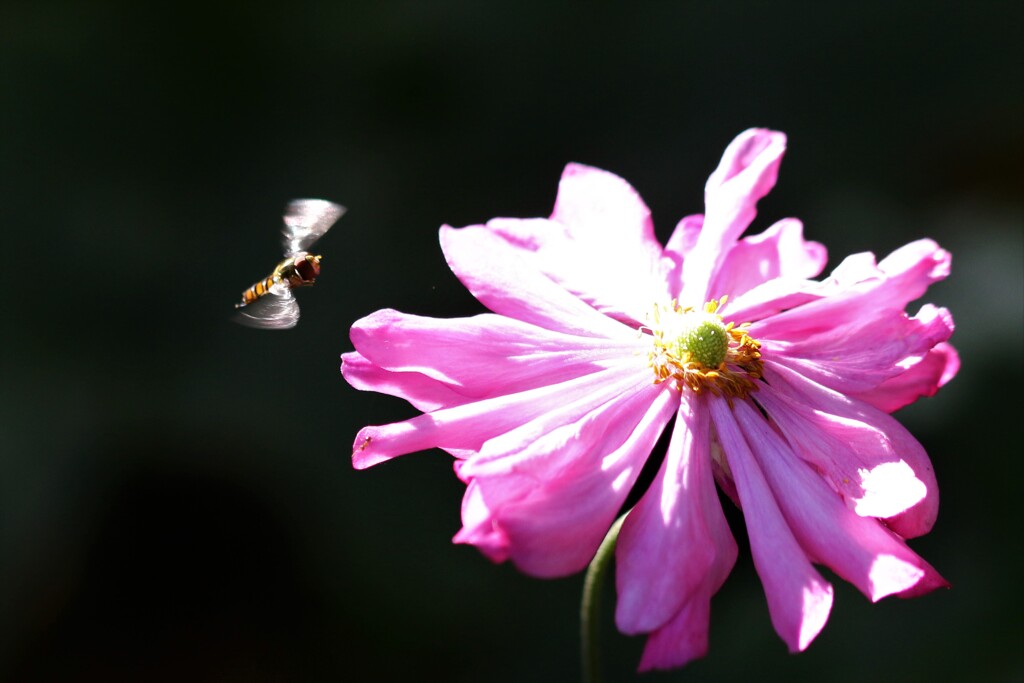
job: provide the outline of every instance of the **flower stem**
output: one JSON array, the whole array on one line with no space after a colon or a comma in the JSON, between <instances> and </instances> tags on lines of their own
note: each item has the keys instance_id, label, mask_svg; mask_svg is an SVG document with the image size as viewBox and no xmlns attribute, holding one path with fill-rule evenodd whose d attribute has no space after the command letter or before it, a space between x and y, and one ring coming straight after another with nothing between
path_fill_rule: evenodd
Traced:
<instances>
[{"instance_id":1,"label":"flower stem","mask_svg":"<svg viewBox=\"0 0 1024 683\"><path fill-rule=\"evenodd\" d=\"M599 618L600 596L610 561L613 556L619 532L628 511L618 518L612 525L598 549L586 572L580 610L581 630L581 652L583 679L584 683L601 683L602 679L599 653L597 645L599 634Z\"/></svg>"}]
</instances>

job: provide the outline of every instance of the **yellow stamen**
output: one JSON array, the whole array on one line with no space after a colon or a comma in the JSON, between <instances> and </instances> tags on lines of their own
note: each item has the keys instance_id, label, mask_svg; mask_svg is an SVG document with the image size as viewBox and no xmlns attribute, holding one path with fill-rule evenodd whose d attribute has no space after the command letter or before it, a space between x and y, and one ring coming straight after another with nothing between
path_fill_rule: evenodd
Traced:
<instances>
[{"instance_id":1,"label":"yellow stamen","mask_svg":"<svg viewBox=\"0 0 1024 683\"><path fill-rule=\"evenodd\" d=\"M655 384L674 379L678 390L688 388L696 394L705 391L728 398L743 398L757 389L757 382L763 375L763 363L760 358L760 343L748 335L749 322L737 326L733 323L725 323L717 312L728 298L723 296L721 300L711 300L704 305L703 312L697 312L691 307L681 308L674 299L669 306L656 305L652 317L652 327L648 328L653 338L653 347L649 354L649 364L655 375ZM686 335L693 335L695 330L706 331L717 329L724 333L727 346L724 359L715 367L708 367L697 358L701 347Z\"/></svg>"}]
</instances>

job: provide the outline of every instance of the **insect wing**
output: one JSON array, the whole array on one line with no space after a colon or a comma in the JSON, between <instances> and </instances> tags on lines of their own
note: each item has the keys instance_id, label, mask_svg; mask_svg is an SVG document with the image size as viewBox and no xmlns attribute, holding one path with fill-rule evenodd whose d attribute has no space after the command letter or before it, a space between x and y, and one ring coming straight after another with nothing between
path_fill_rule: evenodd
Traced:
<instances>
[{"instance_id":1,"label":"insect wing","mask_svg":"<svg viewBox=\"0 0 1024 683\"><path fill-rule=\"evenodd\" d=\"M235 320L246 326L263 329L288 329L293 327L297 324L299 317L299 306L291 290L285 285L275 285L267 294L251 304L240 308Z\"/></svg>"},{"instance_id":2,"label":"insect wing","mask_svg":"<svg viewBox=\"0 0 1024 683\"><path fill-rule=\"evenodd\" d=\"M283 231L285 256L292 256L301 251L305 251L331 227L346 211L345 207L325 200L313 199L298 199L289 203L285 209Z\"/></svg>"}]
</instances>

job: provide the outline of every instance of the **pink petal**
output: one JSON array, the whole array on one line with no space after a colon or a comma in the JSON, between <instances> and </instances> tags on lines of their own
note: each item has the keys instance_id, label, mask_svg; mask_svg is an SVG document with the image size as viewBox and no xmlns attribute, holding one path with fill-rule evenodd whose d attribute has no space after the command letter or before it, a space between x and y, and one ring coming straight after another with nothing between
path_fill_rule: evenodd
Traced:
<instances>
[{"instance_id":1,"label":"pink petal","mask_svg":"<svg viewBox=\"0 0 1024 683\"><path fill-rule=\"evenodd\" d=\"M860 282L883 278L884 274L879 270L873 252L861 252L846 256L836 267L822 285L834 285L840 291Z\"/></svg>"},{"instance_id":2,"label":"pink petal","mask_svg":"<svg viewBox=\"0 0 1024 683\"><path fill-rule=\"evenodd\" d=\"M710 600L725 581L736 560L737 548L715 493L712 477L705 475L693 478L697 483L694 493L702 507L702 519L707 525L708 536L715 549L713 564L707 568L700 583L688 592L678 611L664 624L649 634L639 667L640 671L677 667L703 655L707 651L710 622ZM684 413L706 413L707 407L696 402L680 409ZM679 431L683 418L679 417L676 422ZM693 460L694 467L706 464ZM712 442L712 448L719 449L717 442ZM690 561L685 556L680 558L684 563ZM678 448L670 443L670 450Z\"/></svg>"},{"instance_id":3,"label":"pink petal","mask_svg":"<svg viewBox=\"0 0 1024 683\"><path fill-rule=\"evenodd\" d=\"M444 226L440 230L441 245L451 269L472 294L484 305L494 312L547 329L576 335L620 339L635 333L632 329L598 312L540 272L501 236L484 226L471 226L460 229Z\"/></svg>"},{"instance_id":4,"label":"pink petal","mask_svg":"<svg viewBox=\"0 0 1024 683\"><path fill-rule=\"evenodd\" d=\"M739 324L761 320L822 297L821 284L814 281L791 278L777 278L763 283L734 298L730 297L726 304L720 308L719 312L727 322Z\"/></svg>"},{"instance_id":5,"label":"pink petal","mask_svg":"<svg viewBox=\"0 0 1024 683\"><path fill-rule=\"evenodd\" d=\"M492 514L478 481L469 480L462 502L461 515L463 527L453 538L453 542L473 545L489 559L493 562L500 563L508 560L510 542L504 530L492 523ZM455 462L457 473L465 461Z\"/></svg>"},{"instance_id":6,"label":"pink petal","mask_svg":"<svg viewBox=\"0 0 1024 683\"><path fill-rule=\"evenodd\" d=\"M878 503L873 503L861 480L877 467L904 463L884 432L870 424L848 419L849 410L842 395L822 389L814 396L801 393L787 381L787 367L770 361L766 365L766 383L754 399L769 415L801 457L814 465L851 504L863 507L862 514L867 514L867 508L877 507ZM905 483L910 490L898 490L893 493L891 504L896 507L885 516L899 513L920 501L924 494L924 486L917 478Z\"/></svg>"},{"instance_id":7,"label":"pink petal","mask_svg":"<svg viewBox=\"0 0 1024 683\"><path fill-rule=\"evenodd\" d=\"M833 318L833 325L827 329L782 341L762 337L762 355L794 369L814 381L845 394L871 391L887 380L897 377L928 355L933 347L949 339L954 329L952 317L947 310L927 304L913 318L896 309L878 309L874 317L854 318L839 314ZM751 334L761 333L761 324L751 327ZM934 392L937 387L925 389L923 393Z\"/></svg>"},{"instance_id":8,"label":"pink petal","mask_svg":"<svg viewBox=\"0 0 1024 683\"><path fill-rule=\"evenodd\" d=\"M629 365L606 369L563 382L444 409L388 425L364 427L357 435L353 447L353 465L358 469L363 469L400 455L435 448L463 451L478 451L486 441L551 411L566 402L584 396L596 406L636 386L638 371L634 358ZM641 365L639 370L648 371Z\"/></svg>"},{"instance_id":9,"label":"pink petal","mask_svg":"<svg viewBox=\"0 0 1024 683\"><path fill-rule=\"evenodd\" d=\"M949 254L930 240L919 240L898 250L875 267L871 265L870 255L864 254L846 259L821 286L822 298L759 321L751 327L751 335L760 340L768 339L793 344L843 328L861 329L867 321L885 320L885 311L902 313L908 303L922 295L930 284L945 277L949 271Z\"/></svg>"},{"instance_id":10,"label":"pink petal","mask_svg":"<svg viewBox=\"0 0 1024 683\"><path fill-rule=\"evenodd\" d=\"M757 447L752 435L737 422L737 414L750 409L745 401L735 401L735 407L730 407L727 400L716 398L709 400L712 417L738 491L749 536L754 563L766 593L771 619L776 631L792 652L804 650L822 629L827 620L833 600L833 589L812 566L791 530L779 507L791 495L790 491L773 491L751 449Z\"/></svg>"},{"instance_id":11,"label":"pink petal","mask_svg":"<svg viewBox=\"0 0 1024 683\"><path fill-rule=\"evenodd\" d=\"M555 206L551 218L566 227L568 232L580 245L597 252L610 249L612 253L619 253L628 265L632 258L638 270L646 269L660 258L662 249L655 235L649 209L629 183L610 172L579 164L568 164L561 178Z\"/></svg>"},{"instance_id":12,"label":"pink petal","mask_svg":"<svg viewBox=\"0 0 1024 683\"><path fill-rule=\"evenodd\" d=\"M699 589L703 588L701 601L709 601L711 593L719 587L735 561L736 545L728 529L715 488L710 466L710 426L708 414L702 400L686 400L680 405L670 446L657 477L637 505L628 515L619 536L616 552L616 580L618 591L616 622L620 631L628 634L655 631L673 618ZM707 585L709 576L719 579L712 587Z\"/></svg>"},{"instance_id":13,"label":"pink petal","mask_svg":"<svg viewBox=\"0 0 1024 683\"><path fill-rule=\"evenodd\" d=\"M951 254L941 248L931 239L922 239L908 244L896 250L879 263L879 268L890 279L895 281L903 297L900 307L922 296L930 284L945 279L950 274Z\"/></svg>"},{"instance_id":14,"label":"pink petal","mask_svg":"<svg viewBox=\"0 0 1024 683\"><path fill-rule=\"evenodd\" d=\"M669 622L650 634L646 641L639 666L639 672L680 667L693 660L704 656L708 651L711 593L698 591L691 596Z\"/></svg>"},{"instance_id":15,"label":"pink petal","mask_svg":"<svg viewBox=\"0 0 1024 683\"><path fill-rule=\"evenodd\" d=\"M902 373L886 380L876 387L867 391L853 393L852 397L865 402L881 410L891 413L915 401L919 398L933 395L957 374L960 366L959 355L953 347L946 343L939 343L922 358L915 363L910 364Z\"/></svg>"},{"instance_id":16,"label":"pink petal","mask_svg":"<svg viewBox=\"0 0 1024 683\"><path fill-rule=\"evenodd\" d=\"M804 280L818 276L827 262L827 251L820 243L803 240L803 225L797 219L785 219L774 224L762 233L744 238L735 243L725 256L711 289L712 297L718 299L722 296L738 297L765 282L779 278L795 280Z\"/></svg>"},{"instance_id":17,"label":"pink petal","mask_svg":"<svg viewBox=\"0 0 1024 683\"><path fill-rule=\"evenodd\" d=\"M785 134L763 129L751 129L741 134L728 146L718 167L708 179L705 189L705 216L702 230L696 245L684 263L683 270L684 287L680 304L699 307L711 297L710 286L724 257L756 215L756 204L775 184L779 165L786 146Z\"/></svg>"},{"instance_id":18,"label":"pink petal","mask_svg":"<svg viewBox=\"0 0 1024 683\"><path fill-rule=\"evenodd\" d=\"M625 440L646 408L660 392L671 391L669 385L656 385L652 382L647 368L642 366L620 374L624 384L613 391L602 391L600 398L592 393L566 392L559 404L532 419L487 440L473 457L460 465L459 474L463 479L519 474L541 476L550 470L552 454L565 459L595 445L583 437ZM630 409L638 412L631 423L629 413L614 420L608 415L617 415ZM558 465L559 471L567 465Z\"/></svg>"},{"instance_id":19,"label":"pink petal","mask_svg":"<svg viewBox=\"0 0 1024 683\"><path fill-rule=\"evenodd\" d=\"M715 493L714 483L709 482L704 485L710 489L700 497L703 517L708 524L711 540L715 545L715 560L705 573L699 586L689 593L682 605L668 623L651 632L647 639L640 663L640 671L681 667L689 661L708 652L708 632L711 625L711 598L722 587L736 560L736 544ZM727 485L735 501L739 501L730 478ZM695 406L695 411L707 412L707 406L701 404ZM711 444L713 450L718 450L721 459L721 446L715 441ZM712 454L712 470L717 468L716 455Z\"/></svg>"},{"instance_id":20,"label":"pink petal","mask_svg":"<svg viewBox=\"0 0 1024 683\"><path fill-rule=\"evenodd\" d=\"M671 416L679 397L673 390L648 383L640 390L613 400L522 445L522 451L506 453L502 467L475 467L475 458L465 461L458 470L461 477L468 479L473 500L464 505L464 527L453 540L480 546L491 559L511 559L524 573L541 577L561 576L578 571L589 563L624 501L660 433Z\"/></svg>"},{"instance_id":21,"label":"pink petal","mask_svg":"<svg viewBox=\"0 0 1024 683\"><path fill-rule=\"evenodd\" d=\"M597 308L640 321L644 320L650 303L665 296L664 280L657 277L662 248L655 235L649 209L629 183L612 173L580 164L569 164L564 170L551 220L563 227L558 240L546 242L537 252L543 259L545 272ZM541 253L550 247L552 254Z\"/></svg>"},{"instance_id":22,"label":"pink petal","mask_svg":"<svg viewBox=\"0 0 1024 683\"><path fill-rule=\"evenodd\" d=\"M404 393L428 391L420 376L435 380L441 387L428 395L435 404L430 410L522 391L575 378L621 362L622 358L635 355L642 344L634 331L631 338L619 341L567 335L501 316L489 314L457 319L436 319L409 315L386 309L374 313L356 322L351 329L351 340L361 356L391 373L381 376L379 390L371 383L365 387L405 397ZM411 383L408 388L402 389L403 382Z\"/></svg>"},{"instance_id":23,"label":"pink petal","mask_svg":"<svg viewBox=\"0 0 1024 683\"><path fill-rule=\"evenodd\" d=\"M679 221L668 242L663 252L661 271L662 270L668 287L670 299L679 299L683 286L683 264L686 256L696 245L703 224L704 216L699 214L685 217Z\"/></svg>"},{"instance_id":24,"label":"pink petal","mask_svg":"<svg viewBox=\"0 0 1024 683\"><path fill-rule=\"evenodd\" d=\"M373 391L403 398L423 413L446 407L452 407L466 402L467 398L454 392L447 386L436 380L416 372L392 372L381 368L368 360L357 352L342 354L342 373L346 381L354 388L365 391Z\"/></svg>"},{"instance_id":25,"label":"pink petal","mask_svg":"<svg viewBox=\"0 0 1024 683\"><path fill-rule=\"evenodd\" d=\"M741 295L731 299L721 311L728 311L728 319L736 323L761 321L791 309L796 309L810 302L814 302L840 294L854 285L865 280L878 279L882 277L873 257L869 252L846 257L833 271L827 279L821 282L799 278L782 277L759 284ZM766 330L763 324L756 330L764 337Z\"/></svg>"},{"instance_id":26,"label":"pink petal","mask_svg":"<svg viewBox=\"0 0 1024 683\"><path fill-rule=\"evenodd\" d=\"M651 302L667 300L666 284L660 272L661 246L633 241L625 245L617 237L630 232L609 233L599 225L591 226L594 230L573 230L553 219L493 219L486 224L487 229L502 237L515 248L524 261L572 294L602 313L633 326L642 322L650 311Z\"/></svg>"},{"instance_id":27,"label":"pink petal","mask_svg":"<svg viewBox=\"0 0 1024 683\"><path fill-rule=\"evenodd\" d=\"M782 438L748 402L737 402L734 407L734 415L781 506L790 528L812 560L827 565L840 576L853 584L874 602L891 594L914 595L946 584L932 567L908 548L906 544L874 519L859 516L845 506L841 499L813 469L797 457Z\"/></svg>"},{"instance_id":28,"label":"pink petal","mask_svg":"<svg viewBox=\"0 0 1024 683\"><path fill-rule=\"evenodd\" d=\"M666 284L661 271L662 247L655 237L649 210L632 187L621 178L603 170L577 164L568 164L562 176L552 219L494 219L487 223L486 230L502 237L524 262L603 314L636 326L645 320L653 301L667 300Z\"/></svg>"},{"instance_id":29,"label":"pink petal","mask_svg":"<svg viewBox=\"0 0 1024 683\"><path fill-rule=\"evenodd\" d=\"M859 515L888 518L891 527L905 537L914 537L927 532L934 523L938 507L938 490L932 466L923 448L898 422L885 413L819 385L780 364L769 361L765 363L766 385L755 397L800 457L809 462L847 499Z\"/></svg>"}]
</instances>

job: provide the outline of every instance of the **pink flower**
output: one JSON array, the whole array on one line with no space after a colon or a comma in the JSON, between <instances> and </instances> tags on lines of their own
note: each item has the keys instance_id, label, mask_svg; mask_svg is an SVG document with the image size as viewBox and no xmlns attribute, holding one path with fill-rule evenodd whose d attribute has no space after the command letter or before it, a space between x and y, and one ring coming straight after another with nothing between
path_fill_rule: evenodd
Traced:
<instances>
[{"instance_id":1,"label":"pink flower","mask_svg":"<svg viewBox=\"0 0 1024 683\"><path fill-rule=\"evenodd\" d=\"M491 313L443 321L383 309L355 323L350 334L356 350L343 356L342 374L353 387L403 397L424 414L404 422L363 428L354 442L354 466L362 469L403 454L439 447L454 455L457 475L467 484L457 542L473 544L495 562L510 560L526 574L553 578L585 568L627 498L659 435L675 416L670 445L655 479L625 520L617 546L617 626L627 634L649 634L640 669L675 667L706 653L711 599L733 567L738 550L720 506L714 482L743 510L755 565L765 590L773 626L792 652L805 649L825 624L834 590L812 565L823 564L875 601L889 595L914 596L947 584L903 539L927 533L935 521L939 497L931 464L919 443L887 413L932 393L955 375L960 361L947 341L954 327L949 311L926 304L911 318L903 309L949 272L950 255L928 239L911 243L877 263L869 252L848 257L823 281L815 281L827 262L824 246L803 239L801 222L788 218L741 240L759 201L774 185L786 141L782 133L752 128L733 140L705 187L705 214L683 218L664 247L655 238L649 210L624 179L594 168L569 164L562 177L551 219L499 219L460 229L441 227L441 247L454 274Z\"/></svg>"}]
</instances>

